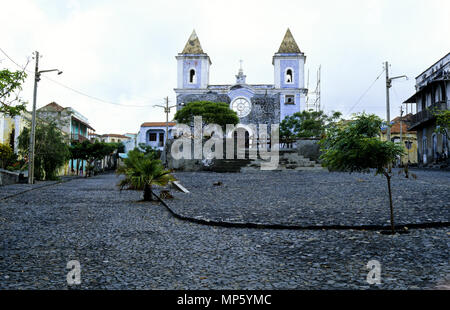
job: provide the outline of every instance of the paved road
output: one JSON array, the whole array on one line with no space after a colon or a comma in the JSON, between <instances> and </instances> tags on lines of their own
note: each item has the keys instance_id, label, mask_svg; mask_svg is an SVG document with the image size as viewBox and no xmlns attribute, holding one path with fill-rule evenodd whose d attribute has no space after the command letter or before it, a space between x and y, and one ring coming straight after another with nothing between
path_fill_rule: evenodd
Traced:
<instances>
[{"instance_id":1,"label":"paved road","mask_svg":"<svg viewBox=\"0 0 450 310\"><path fill-rule=\"evenodd\" d=\"M103 175L93 178L75 180L30 191L0 202L0 289L67 289L67 261L78 260L81 265L81 283L79 287L83 289L342 289L357 289L378 288L389 289L442 288L449 283L450 269L448 263L449 229L411 230L410 234L390 236L382 235L374 231L302 231L219 228L175 220L162 205L138 202L142 193L131 191L119 192L115 186L117 179L114 175ZM369 285L366 281L368 260L380 260L381 268L381 285Z\"/></svg>"},{"instance_id":2,"label":"paved road","mask_svg":"<svg viewBox=\"0 0 450 310\"><path fill-rule=\"evenodd\" d=\"M380 175L356 173L289 171L283 172L264 171L257 173L242 173L238 174L228 173L186 172L175 174L181 183L190 190L190 194L177 193L175 198L167 203L178 213L189 217L234 223L245 222L245 223L274 224L301 226L348 225L352 226L371 225L390 226L390 217L387 184L385 177ZM450 172L434 171L414 171L418 179L401 177L395 173L391 183L394 208L395 223L399 225L423 223L450 222ZM222 182L220 186L214 186L218 182Z\"/></svg>"}]
</instances>

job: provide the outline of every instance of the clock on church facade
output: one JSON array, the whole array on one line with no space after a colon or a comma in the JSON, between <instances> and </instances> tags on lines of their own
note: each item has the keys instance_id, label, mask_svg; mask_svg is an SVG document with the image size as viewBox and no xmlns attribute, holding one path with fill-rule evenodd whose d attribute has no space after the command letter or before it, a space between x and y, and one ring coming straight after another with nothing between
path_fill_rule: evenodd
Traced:
<instances>
[{"instance_id":1,"label":"clock on church facade","mask_svg":"<svg viewBox=\"0 0 450 310\"><path fill-rule=\"evenodd\" d=\"M197 101L227 102L231 109L236 111L241 124L278 124L287 116L300 111L305 108L305 98L308 90L304 87L304 67L306 56L300 50L291 33L288 29L277 52L273 55L274 77L274 84L246 84L246 76L243 72L242 64L236 76L236 83L229 85L209 85L209 72L211 64L210 58L203 50L194 30L183 51L176 56L178 68L177 77L177 88L174 89L177 97L177 110L182 108L182 103Z\"/></svg>"}]
</instances>

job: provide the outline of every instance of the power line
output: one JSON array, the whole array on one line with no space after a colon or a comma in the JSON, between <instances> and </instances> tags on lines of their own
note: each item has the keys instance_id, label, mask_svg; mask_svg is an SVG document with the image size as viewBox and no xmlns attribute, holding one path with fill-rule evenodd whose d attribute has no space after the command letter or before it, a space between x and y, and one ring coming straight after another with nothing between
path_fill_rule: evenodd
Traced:
<instances>
[{"instance_id":1,"label":"power line","mask_svg":"<svg viewBox=\"0 0 450 310\"><path fill-rule=\"evenodd\" d=\"M152 107L148 105L131 105L123 104L115 102L108 101L82 92L59 82L46 76L43 76L43 77L56 84L62 87L72 91L78 94L89 98L98 101L108 104L116 105L121 106L132 107L145 108Z\"/></svg>"},{"instance_id":2,"label":"power line","mask_svg":"<svg viewBox=\"0 0 450 310\"><path fill-rule=\"evenodd\" d=\"M22 67L24 66L21 66L16 62L5 52L4 51L1 47L0 50L11 62L12 62L17 66L23 70L25 71L31 72L27 70L26 70L26 66Z\"/></svg>"},{"instance_id":3,"label":"power line","mask_svg":"<svg viewBox=\"0 0 450 310\"><path fill-rule=\"evenodd\" d=\"M52 79L46 76L43 76L43 77L56 84L62 87L72 91L78 94L89 98L103 103L115 105L128 107L145 108L152 108L152 106L148 104L144 105L133 105L123 104L106 100L88 94L73 88L62 83ZM23 67L13 60L4 50L0 48L0 50L10 61L23 70L28 72L29 73L34 73L31 71L26 69L26 65L25 67ZM160 99L155 99L151 101L155 101Z\"/></svg>"},{"instance_id":4,"label":"power line","mask_svg":"<svg viewBox=\"0 0 450 310\"><path fill-rule=\"evenodd\" d=\"M383 68L383 70L381 72L368 88L366 90L359 98L356 102L350 109L347 113L346 115L349 115L352 110L357 106L365 95L366 95L376 82L381 76L385 70L385 68Z\"/></svg>"}]
</instances>

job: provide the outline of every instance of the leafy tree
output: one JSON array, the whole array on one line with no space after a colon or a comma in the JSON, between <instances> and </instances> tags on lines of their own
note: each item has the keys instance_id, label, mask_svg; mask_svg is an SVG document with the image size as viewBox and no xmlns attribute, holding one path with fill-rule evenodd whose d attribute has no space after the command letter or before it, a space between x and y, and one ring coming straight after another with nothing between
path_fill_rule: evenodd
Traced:
<instances>
[{"instance_id":1,"label":"leafy tree","mask_svg":"<svg viewBox=\"0 0 450 310\"><path fill-rule=\"evenodd\" d=\"M35 159L34 163L35 167L35 178L41 180L54 180L58 178L57 173L60 168L66 163L70 156L69 148L67 143L67 139L63 133L59 130L54 122L46 123L42 122L38 122L36 126L35 139ZM19 149L20 153L23 157L28 159L30 133L30 129L25 127L19 137Z\"/></svg>"},{"instance_id":2,"label":"leafy tree","mask_svg":"<svg viewBox=\"0 0 450 310\"><path fill-rule=\"evenodd\" d=\"M9 145L1 143L0 144L0 166L2 169L6 169L9 164L10 164L14 157L14 153L12 149Z\"/></svg>"},{"instance_id":3,"label":"leafy tree","mask_svg":"<svg viewBox=\"0 0 450 310\"><path fill-rule=\"evenodd\" d=\"M379 117L373 114L363 114L355 116L355 119L342 126L334 126L327 135L321 140L322 164L332 170L336 170L354 172L370 172L370 168L376 168L376 175L381 174L386 177L388 188L392 233L395 233L394 219L391 188L391 181L392 175L388 166L399 156L403 154L403 149L401 145L388 141L380 141L380 128L382 121ZM408 176L406 170L404 175Z\"/></svg>"},{"instance_id":4,"label":"leafy tree","mask_svg":"<svg viewBox=\"0 0 450 310\"><path fill-rule=\"evenodd\" d=\"M24 71L17 71L13 72L9 70L5 69L0 71L0 114L5 114L11 116L19 115L23 111L25 111L25 107L26 103L19 96L20 92L22 89L22 83L24 82L27 75Z\"/></svg>"},{"instance_id":5,"label":"leafy tree","mask_svg":"<svg viewBox=\"0 0 450 310\"><path fill-rule=\"evenodd\" d=\"M93 143L87 140L80 142L74 143L70 146L70 159L76 159L80 161L84 160L87 162L86 173L86 177L91 175L92 171L94 167L94 161L103 159L106 156L111 155L115 151L119 149L122 144L118 143L111 143L99 142L97 141ZM78 166L77 169L78 172Z\"/></svg>"},{"instance_id":6,"label":"leafy tree","mask_svg":"<svg viewBox=\"0 0 450 310\"><path fill-rule=\"evenodd\" d=\"M446 136L447 138L447 143L446 147L448 151L449 147L449 143L450 119L450 110L444 110L442 111L437 111L434 113L436 117L436 132L440 133Z\"/></svg>"},{"instance_id":7,"label":"leafy tree","mask_svg":"<svg viewBox=\"0 0 450 310\"><path fill-rule=\"evenodd\" d=\"M166 186L171 181L176 179L170 174L170 170L165 170L160 160L156 160L151 157L151 154L145 154L137 150L133 150L128 153L128 158L125 158L124 165L119 167L117 170L117 174L122 174L126 177L119 182L118 186L122 189L127 186L132 189L143 190L143 195L144 201L153 201L152 192L152 185Z\"/></svg>"},{"instance_id":8,"label":"leafy tree","mask_svg":"<svg viewBox=\"0 0 450 310\"><path fill-rule=\"evenodd\" d=\"M231 124L235 125L239 123L239 119L236 112L229 108L229 104L222 102L198 101L194 101L186 104L183 108L176 112L174 119L179 123L185 124L193 126L194 122L194 116L202 116L203 127L207 124L219 124L224 130L227 124Z\"/></svg>"},{"instance_id":9,"label":"leafy tree","mask_svg":"<svg viewBox=\"0 0 450 310\"><path fill-rule=\"evenodd\" d=\"M329 116L322 111L303 111L301 112L297 112L290 116L284 118L280 125L280 134L281 138L290 140L298 138L320 138L324 136L327 129L331 127L334 122L341 117L341 112L334 112Z\"/></svg>"}]
</instances>

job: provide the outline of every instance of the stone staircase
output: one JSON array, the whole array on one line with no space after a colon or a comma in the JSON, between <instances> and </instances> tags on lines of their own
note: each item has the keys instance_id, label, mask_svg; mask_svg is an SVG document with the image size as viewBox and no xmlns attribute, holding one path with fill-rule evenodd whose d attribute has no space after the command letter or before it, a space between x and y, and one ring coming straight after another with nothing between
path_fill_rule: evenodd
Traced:
<instances>
[{"instance_id":1,"label":"stone staircase","mask_svg":"<svg viewBox=\"0 0 450 310\"><path fill-rule=\"evenodd\" d=\"M215 159L212 165L204 170L222 173L251 172L261 171L261 164L265 162L269 162L268 160L264 160L260 158L256 159L248 159L248 151L245 152L247 159ZM277 168L271 171L305 170L310 171L327 171L326 168L321 167L321 165L314 161L301 155L299 155L295 149L291 149L287 150L279 150L279 163Z\"/></svg>"},{"instance_id":2,"label":"stone staircase","mask_svg":"<svg viewBox=\"0 0 450 310\"><path fill-rule=\"evenodd\" d=\"M310 159L298 154L295 149L293 150L280 150L279 154L280 156L279 161L278 168L273 170L274 171L301 170L314 171L328 171L316 162ZM261 165L265 160L260 159L256 159L251 161L246 167L241 168L241 172L261 171Z\"/></svg>"},{"instance_id":3,"label":"stone staircase","mask_svg":"<svg viewBox=\"0 0 450 310\"><path fill-rule=\"evenodd\" d=\"M216 159L213 165L207 169L207 171L220 172L218 173L233 172L240 172L243 167L245 167L251 163L251 159Z\"/></svg>"}]
</instances>

